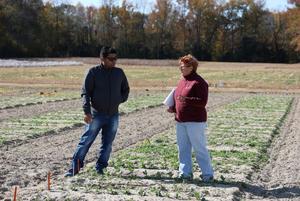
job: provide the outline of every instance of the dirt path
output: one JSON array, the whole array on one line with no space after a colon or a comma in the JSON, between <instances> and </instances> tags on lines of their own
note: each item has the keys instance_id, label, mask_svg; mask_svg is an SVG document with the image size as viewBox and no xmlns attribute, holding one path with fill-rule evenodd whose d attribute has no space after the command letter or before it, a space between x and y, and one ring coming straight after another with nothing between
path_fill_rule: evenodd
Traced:
<instances>
[{"instance_id":1,"label":"dirt path","mask_svg":"<svg viewBox=\"0 0 300 201\"><path fill-rule=\"evenodd\" d=\"M83 128L77 128L64 131L58 134L54 134L34 139L28 140L28 142L17 147L13 147L7 146L0 148L1 153L0 160L0 199L5 198L11 198L11 187L17 185L21 187L20 195L24 198L30 196L31 192L37 189L40 184L45 182L47 173L50 170L54 176L54 180L62 176L68 167L75 148L81 135ZM165 106L161 106L142 110L136 112L121 116L118 135L114 145L113 152L117 151L137 142L159 133L174 126L174 122L172 114L167 113ZM244 94L219 94L217 95L212 95L208 107L209 111L223 105L239 99ZM94 143L86 158L86 162L94 161L97 153L100 141Z\"/></svg>"},{"instance_id":2,"label":"dirt path","mask_svg":"<svg viewBox=\"0 0 300 201\"><path fill-rule=\"evenodd\" d=\"M263 169L260 173L253 175L254 183L246 194L246 199L263 200L291 200L296 201L300 200L300 98L296 97L292 107L291 112L288 117L282 129L281 134L277 137L272 146L270 150L270 158L269 162Z\"/></svg>"}]
</instances>

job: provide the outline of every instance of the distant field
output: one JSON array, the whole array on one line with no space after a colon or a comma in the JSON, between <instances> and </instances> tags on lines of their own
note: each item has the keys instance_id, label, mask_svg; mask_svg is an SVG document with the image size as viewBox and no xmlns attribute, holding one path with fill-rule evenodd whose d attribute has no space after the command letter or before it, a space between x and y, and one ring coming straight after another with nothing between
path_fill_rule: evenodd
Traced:
<instances>
[{"instance_id":1,"label":"distant field","mask_svg":"<svg viewBox=\"0 0 300 201\"><path fill-rule=\"evenodd\" d=\"M253 90L253 89L272 90L295 90L300 89L300 64L269 64L247 63L201 62L198 71L209 83L212 88L227 89L239 88ZM7 90L6 86L46 87L45 86L51 87L73 88L80 88L84 75L91 65L85 65L78 66L46 67L21 67L0 68L0 93ZM123 68L128 77L128 79L132 88L169 88L175 86L180 76L179 70L176 65L177 61L167 60L170 62L162 61L163 65L161 67L158 60L150 62L154 65L128 65L123 60L119 66ZM137 64L136 59L131 62ZM129 63L130 59L126 62Z\"/></svg>"}]
</instances>

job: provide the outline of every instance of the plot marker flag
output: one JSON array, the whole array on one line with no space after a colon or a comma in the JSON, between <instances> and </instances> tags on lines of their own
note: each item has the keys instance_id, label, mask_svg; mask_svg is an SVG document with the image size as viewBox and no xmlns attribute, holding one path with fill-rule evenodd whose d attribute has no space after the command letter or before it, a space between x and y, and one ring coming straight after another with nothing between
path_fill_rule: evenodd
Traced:
<instances>
[{"instance_id":1,"label":"plot marker flag","mask_svg":"<svg viewBox=\"0 0 300 201\"><path fill-rule=\"evenodd\" d=\"M173 98L174 94L176 88L173 88L172 90L168 95L163 102L163 104L169 107L175 106L174 105L174 96Z\"/></svg>"}]
</instances>

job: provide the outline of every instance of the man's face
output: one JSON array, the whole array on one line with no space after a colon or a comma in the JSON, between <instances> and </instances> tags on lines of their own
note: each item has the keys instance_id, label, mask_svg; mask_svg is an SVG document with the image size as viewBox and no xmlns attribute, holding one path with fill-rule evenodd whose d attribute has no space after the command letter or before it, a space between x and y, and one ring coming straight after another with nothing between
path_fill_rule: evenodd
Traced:
<instances>
[{"instance_id":1,"label":"man's face","mask_svg":"<svg viewBox=\"0 0 300 201\"><path fill-rule=\"evenodd\" d=\"M115 66L117 59L117 55L115 54L108 54L108 56L102 59L103 62L105 67L110 68L115 67Z\"/></svg>"}]
</instances>

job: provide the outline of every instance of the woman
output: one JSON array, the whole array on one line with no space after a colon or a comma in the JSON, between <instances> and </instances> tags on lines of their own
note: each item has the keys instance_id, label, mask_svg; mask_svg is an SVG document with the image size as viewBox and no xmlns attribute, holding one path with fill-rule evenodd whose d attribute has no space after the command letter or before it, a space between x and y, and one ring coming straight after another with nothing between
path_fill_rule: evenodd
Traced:
<instances>
[{"instance_id":1,"label":"woman","mask_svg":"<svg viewBox=\"0 0 300 201\"><path fill-rule=\"evenodd\" d=\"M192 147L195 152L197 162L202 172L201 179L205 182L213 181L214 174L209 153L206 146L207 142L205 134L207 123L207 114L205 106L206 106L208 98L208 83L196 72L198 65L198 61L190 54L180 58L179 61L182 77L177 86L174 95L175 106L169 108L167 112L175 113L177 142L179 151L179 177L183 179L193 179L192 164Z\"/></svg>"}]
</instances>

